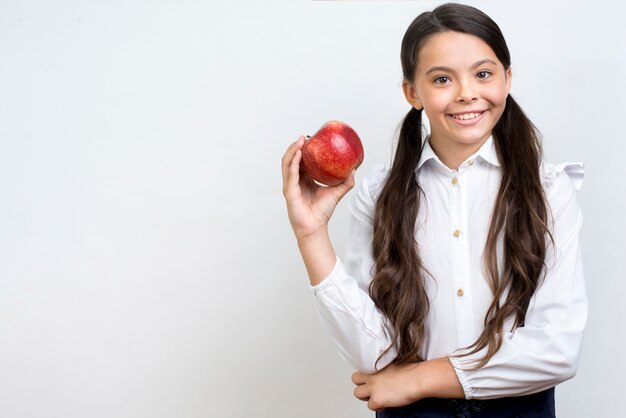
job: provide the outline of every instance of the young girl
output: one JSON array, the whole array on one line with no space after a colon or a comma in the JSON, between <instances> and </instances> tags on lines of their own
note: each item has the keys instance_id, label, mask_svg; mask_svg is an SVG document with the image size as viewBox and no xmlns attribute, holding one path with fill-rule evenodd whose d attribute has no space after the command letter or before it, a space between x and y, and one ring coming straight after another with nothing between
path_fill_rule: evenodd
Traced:
<instances>
[{"instance_id":1,"label":"young girl","mask_svg":"<svg viewBox=\"0 0 626 418\"><path fill-rule=\"evenodd\" d=\"M446 4L418 16L407 29L402 44L403 91L411 109L403 121L392 168L376 170L362 182L352 203L350 240L343 261L335 255L326 227L337 203L354 185L354 175L336 187L319 187L300 171L302 136L288 148L282 160L283 186L289 217L308 273L317 308L342 356L359 371L352 375L356 395L381 417L554 417L554 386L574 376L578 364L587 310L579 234L583 217L574 192L582 185L582 163L544 163L537 131L510 95L512 73L509 52L499 27L485 14L471 6ZM422 113L427 115L431 134L422 139Z\"/></svg>"}]
</instances>

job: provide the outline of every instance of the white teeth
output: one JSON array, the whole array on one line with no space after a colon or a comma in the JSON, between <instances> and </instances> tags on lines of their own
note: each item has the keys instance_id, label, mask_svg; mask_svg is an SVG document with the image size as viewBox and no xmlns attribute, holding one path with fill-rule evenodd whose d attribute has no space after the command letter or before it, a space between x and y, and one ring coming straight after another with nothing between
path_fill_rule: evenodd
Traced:
<instances>
[{"instance_id":1,"label":"white teeth","mask_svg":"<svg viewBox=\"0 0 626 418\"><path fill-rule=\"evenodd\" d=\"M452 117L459 119L466 120L475 118L479 116L480 116L481 113L468 113L464 114L456 115L452 114Z\"/></svg>"}]
</instances>

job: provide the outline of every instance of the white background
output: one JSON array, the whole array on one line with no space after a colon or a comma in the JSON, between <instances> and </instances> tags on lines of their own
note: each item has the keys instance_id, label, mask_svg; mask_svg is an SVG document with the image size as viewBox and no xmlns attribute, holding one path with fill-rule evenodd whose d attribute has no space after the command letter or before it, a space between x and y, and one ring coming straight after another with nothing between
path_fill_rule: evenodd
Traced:
<instances>
[{"instance_id":1,"label":"white background","mask_svg":"<svg viewBox=\"0 0 626 418\"><path fill-rule=\"evenodd\" d=\"M93 2L0 0L0 418L168 417L374 417L352 394L351 370L338 356L314 310L307 278L288 223L281 190L280 159L287 146L301 134L311 134L330 118L347 121L358 131L365 145L365 161L357 176L358 181L377 163L388 163L397 126L409 108L402 96L399 51L403 33L416 15L440 2L287 2L121 1ZM548 161L585 161L587 174L578 196L584 211L583 242L590 311L583 356L577 377L556 389L560 417L614 417L623 412L626 293L626 198L623 175L626 54L623 3L603 1L502 1L472 1L495 19L506 36L513 57L513 94L542 132ZM330 227L337 252L342 254L347 230L347 198L337 210Z\"/></svg>"}]
</instances>

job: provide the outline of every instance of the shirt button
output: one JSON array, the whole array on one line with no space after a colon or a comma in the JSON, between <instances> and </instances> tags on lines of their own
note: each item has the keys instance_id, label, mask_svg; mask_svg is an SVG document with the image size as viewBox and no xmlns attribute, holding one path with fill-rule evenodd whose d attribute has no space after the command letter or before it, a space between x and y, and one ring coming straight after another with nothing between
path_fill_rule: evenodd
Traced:
<instances>
[{"instance_id":1,"label":"shirt button","mask_svg":"<svg viewBox=\"0 0 626 418\"><path fill-rule=\"evenodd\" d=\"M453 185L457 184L457 178L455 177L453 177L451 181Z\"/></svg>"},{"instance_id":2,"label":"shirt button","mask_svg":"<svg viewBox=\"0 0 626 418\"><path fill-rule=\"evenodd\" d=\"M457 231L456 229L453 233L454 237L458 237L457 238L461 235L461 231L457 229Z\"/></svg>"},{"instance_id":3,"label":"shirt button","mask_svg":"<svg viewBox=\"0 0 626 418\"><path fill-rule=\"evenodd\" d=\"M473 160L468 160L467 164L469 165L467 166L471 166L475 163L474 162Z\"/></svg>"},{"instance_id":4,"label":"shirt button","mask_svg":"<svg viewBox=\"0 0 626 418\"><path fill-rule=\"evenodd\" d=\"M464 290L461 288L460 287L457 291L457 296L462 297L464 294Z\"/></svg>"}]
</instances>

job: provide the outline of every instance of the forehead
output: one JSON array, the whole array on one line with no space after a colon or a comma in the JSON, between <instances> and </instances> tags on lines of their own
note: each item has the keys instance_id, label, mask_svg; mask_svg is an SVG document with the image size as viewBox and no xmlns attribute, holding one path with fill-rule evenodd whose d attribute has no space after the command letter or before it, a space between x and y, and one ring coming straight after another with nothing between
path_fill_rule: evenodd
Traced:
<instances>
[{"instance_id":1,"label":"forehead","mask_svg":"<svg viewBox=\"0 0 626 418\"><path fill-rule=\"evenodd\" d=\"M418 71L426 71L433 66L443 66L462 69L470 68L475 62L488 58L500 64L494 52L486 42L476 36L458 32L449 31L436 34L430 37L420 49L418 59Z\"/></svg>"}]
</instances>

